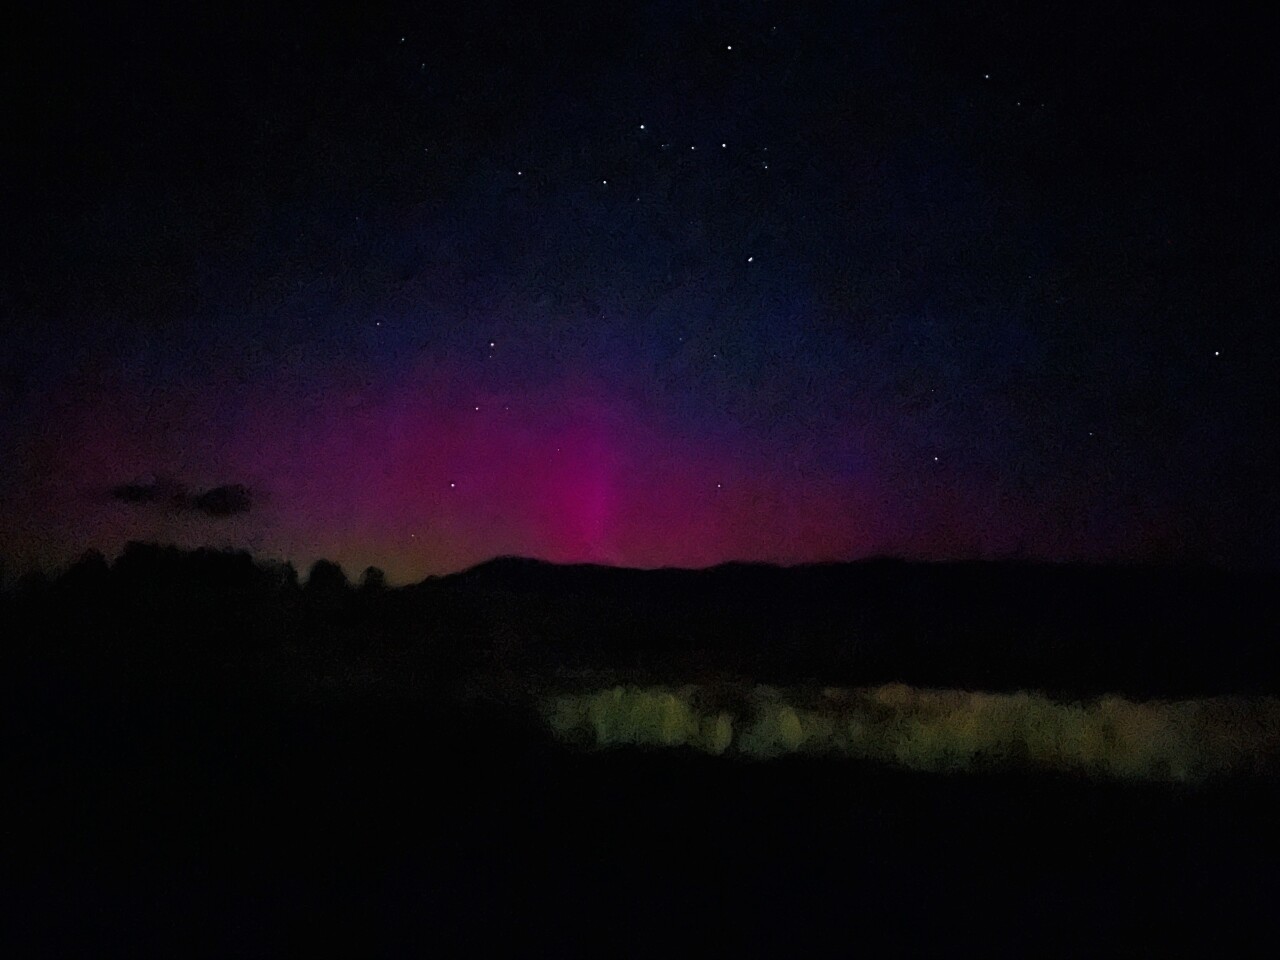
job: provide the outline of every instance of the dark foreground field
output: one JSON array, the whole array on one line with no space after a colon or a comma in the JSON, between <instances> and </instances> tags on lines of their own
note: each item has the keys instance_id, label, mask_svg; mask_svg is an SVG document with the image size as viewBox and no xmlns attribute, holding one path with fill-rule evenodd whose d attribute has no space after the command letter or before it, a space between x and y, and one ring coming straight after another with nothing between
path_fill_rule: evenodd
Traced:
<instances>
[{"instance_id":1,"label":"dark foreground field","mask_svg":"<svg viewBox=\"0 0 1280 960\"><path fill-rule=\"evenodd\" d=\"M7 956L276 956L328 954L369 956L476 955L496 943L530 953L760 955L1002 952L1023 956L1127 947L1155 953L1191 946L1223 956L1273 940L1278 844L1271 834L1279 791L1258 779L1197 787L1119 784L1040 776L912 774L849 762L788 758L759 762L672 752L573 753L554 746L519 711L489 703L412 702L334 695L328 701L204 696L196 688L132 691L49 673L5 692L5 791L12 803L4 828L3 924Z\"/></svg>"},{"instance_id":2,"label":"dark foreground field","mask_svg":"<svg viewBox=\"0 0 1280 960\"><path fill-rule=\"evenodd\" d=\"M1226 776L1167 783L1178 765L1132 766L1143 745L1109 741L1165 716L1138 706L1058 725L1048 701L981 699L964 692L1035 691L1068 699L1117 693L1136 703L1202 697L1274 698L1280 691L1280 594L1271 578L1195 572L1000 565L855 564L789 569L734 565L709 571L620 571L509 560L394 591L369 572L357 589L335 565L317 565L308 579L243 555L132 545L112 563L92 554L56 578L26 577L0 599L0 792L0 956L449 956L518 955L999 955L1275 952L1279 789L1273 767L1231 767ZM755 697L778 716L782 741L802 731L790 709L829 686L907 685L849 703L879 740L849 740L854 757L713 755L686 747L601 751L554 741L532 694L574 677L590 689L611 669L646 684L786 684L811 694ZM968 773L920 773L858 758L888 743L912 760L936 758L939 745L1036 744L1044 729L1018 726L1023 716L1046 721L1055 737L1089 733L1083 754L1157 779L1108 778L969 764ZM616 688L586 720L613 737L655 719L665 739L685 700ZM965 725L1015 702L1013 740ZM1274 725L1243 737L1244 757L1277 747ZM895 727L899 700L917 726ZM1210 755L1236 755L1218 740Z\"/></svg>"}]
</instances>

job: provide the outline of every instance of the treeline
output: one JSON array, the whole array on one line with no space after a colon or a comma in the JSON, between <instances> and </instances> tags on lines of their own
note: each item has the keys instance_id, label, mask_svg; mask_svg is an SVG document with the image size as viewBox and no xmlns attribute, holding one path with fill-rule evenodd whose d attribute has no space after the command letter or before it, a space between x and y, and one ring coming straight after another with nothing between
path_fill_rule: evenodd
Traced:
<instances>
[{"instance_id":1,"label":"treeline","mask_svg":"<svg viewBox=\"0 0 1280 960\"><path fill-rule=\"evenodd\" d=\"M1280 593L1275 576L1198 568L1125 567L1001 562L923 563L883 560L790 567L732 563L705 570L633 570L502 557L464 572L393 590L375 567L353 582L337 564L319 560L302 580L292 566L257 561L247 553L133 543L113 563L92 552L54 578L26 575L5 596L10 650L35 655L57 651L110 665L167 663L236 666L254 659L327 664L326 669L408 672L438 680L486 670L522 675L555 671L633 671L658 682L692 682L729 674L767 683L908 684L990 690L1034 689L1072 695L1114 692L1140 698L1280 693Z\"/></svg>"},{"instance_id":2,"label":"treeline","mask_svg":"<svg viewBox=\"0 0 1280 960\"><path fill-rule=\"evenodd\" d=\"M467 625L475 621L444 598L432 605L414 604L408 594L387 588L384 572L369 566L355 583L336 562L317 560L303 580L291 564L256 560L248 551L197 549L133 542L112 562L93 550L58 574L25 573L4 593L4 619L12 626L5 644L8 654L30 660L74 660L98 670L143 673L156 670L192 674L265 667L342 673L360 669L391 669L395 663L433 678L466 670L468 652L484 649Z\"/></svg>"}]
</instances>

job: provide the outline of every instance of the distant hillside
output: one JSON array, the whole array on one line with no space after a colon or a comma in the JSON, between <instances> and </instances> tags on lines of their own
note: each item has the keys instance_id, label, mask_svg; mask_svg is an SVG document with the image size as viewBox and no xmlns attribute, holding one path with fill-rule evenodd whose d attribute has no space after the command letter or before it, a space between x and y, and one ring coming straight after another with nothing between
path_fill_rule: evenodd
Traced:
<instances>
[{"instance_id":1,"label":"distant hillside","mask_svg":"<svg viewBox=\"0 0 1280 960\"><path fill-rule=\"evenodd\" d=\"M539 668L640 664L656 671L725 670L784 680L811 678L833 682L904 682L988 688L1037 687L1048 690L1122 689L1135 695L1185 695L1219 692L1277 692L1280 688L1276 641L1280 634L1280 595L1276 577L1208 569L993 562L914 563L890 559L787 567L732 563L703 570L636 570L587 565L563 566L506 556L411 588L425 602L443 595L469 602L503 656L513 664Z\"/></svg>"},{"instance_id":2,"label":"distant hillside","mask_svg":"<svg viewBox=\"0 0 1280 960\"><path fill-rule=\"evenodd\" d=\"M570 671L638 671L656 680L684 682L729 675L765 682L861 685L891 682L986 690L1034 689L1074 695L1113 691L1136 697L1280 693L1280 592L1276 576L1205 569L985 562L918 563L887 559L787 567L732 563L702 570L636 570L587 565L557 565L519 557L500 557L462 572L391 590L373 567L354 585L336 564L320 561L303 581L290 566L256 562L246 553L131 544L114 562L92 553L53 580L27 576L5 598L5 619L17 626L7 651L36 657L52 651L132 671L160 662L244 672L245 657L342 676L362 671L394 679L404 672L445 682L479 672L513 675Z\"/></svg>"}]
</instances>

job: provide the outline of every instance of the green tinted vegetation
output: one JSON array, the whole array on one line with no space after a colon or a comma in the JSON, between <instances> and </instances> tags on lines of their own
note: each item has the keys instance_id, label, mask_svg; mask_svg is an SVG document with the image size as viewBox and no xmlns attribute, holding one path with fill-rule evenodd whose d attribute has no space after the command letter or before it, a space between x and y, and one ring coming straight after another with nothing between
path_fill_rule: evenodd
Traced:
<instances>
[{"instance_id":1,"label":"green tinted vegetation","mask_svg":"<svg viewBox=\"0 0 1280 960\"><path fill-rule=\"evenodd\" d=\"M1262 772L1280 750L1280 700L1273 698L1215 698L1198 700L1133 702L1114 696L1067 704L1033 693L1002 694L916 689L895 683L877 688L790 690L761 686L739 688L615 686L601 691L556 693L542 699L543 716L558 737L584 745L686 746L709 753L765 758L798 753L839 755L887 762L926 771L985 769L1015 766L1077 771L1088 775L1185 783L1228 774Z\"/></svg>"}]
</instances>

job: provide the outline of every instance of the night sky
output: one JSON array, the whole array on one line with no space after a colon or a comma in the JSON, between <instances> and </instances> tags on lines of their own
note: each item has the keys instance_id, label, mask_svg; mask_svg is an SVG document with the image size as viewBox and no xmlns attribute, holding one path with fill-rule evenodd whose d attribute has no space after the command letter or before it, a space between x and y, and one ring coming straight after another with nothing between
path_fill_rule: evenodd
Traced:
<instances>
[{"instance_id":1,"label":"night sky","mask_svg":"<svg viewBox=\"0 0 1280 960\"><path fill-rule=\"evenodd\" d=\"M1276 568L1280 334L1277 330L1277 81L1266 22L1227 5L1105 4L813 2L471 3L358 4L345 14L266 4L40 5L42 24L4 39L0 278L0 550L11 572L140 539L247 548L303 566L324 555L355 571L374 563L400 583L507 554L651 567L754 559L792 563L873 555L1179 561Z\"/></svg>"}]
</instances>

